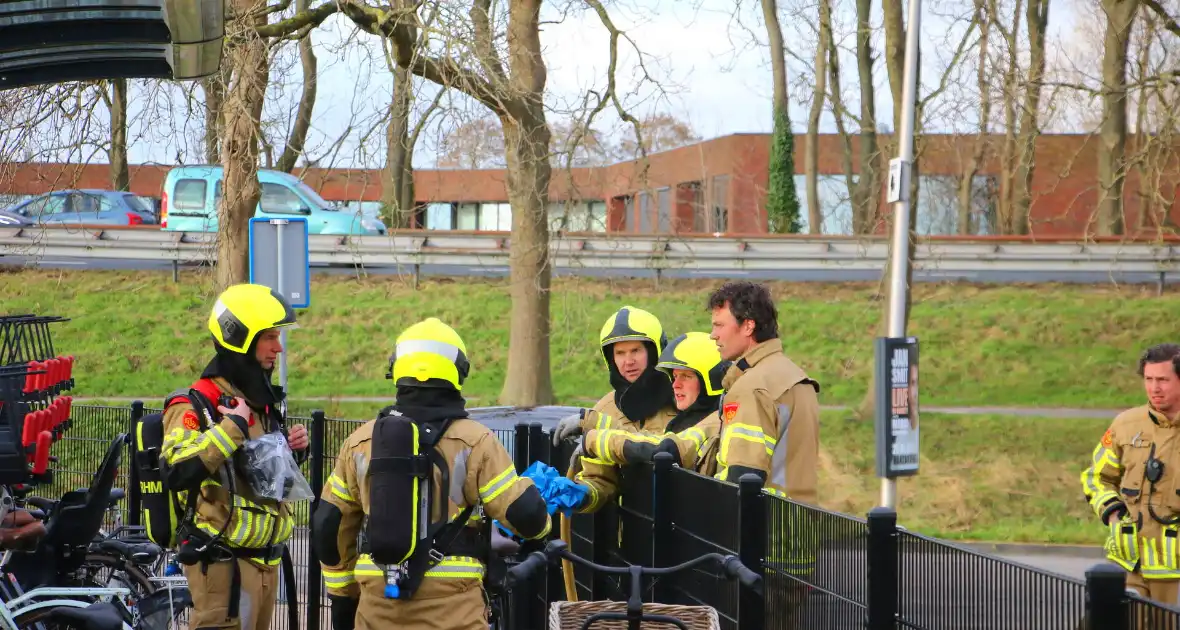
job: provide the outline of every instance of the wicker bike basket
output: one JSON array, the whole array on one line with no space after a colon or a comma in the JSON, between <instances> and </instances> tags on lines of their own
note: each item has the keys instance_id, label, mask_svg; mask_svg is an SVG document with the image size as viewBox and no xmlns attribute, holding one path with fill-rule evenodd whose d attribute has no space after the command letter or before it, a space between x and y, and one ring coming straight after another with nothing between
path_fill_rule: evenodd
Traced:
<instances>
[{"instance_id":1,"label":"wicker bike basket","mask_svg":"<svg viewBox=\"0 0 1180 630\"><path fill-rule=\"evenodd\" d=\"M549 630L581 630L583 623L594 614L605 612L626 613L626 603L618 601L582 601L578 602L558 601L551 604L549 619ZM716 610L709 606L696 606L643 603L643 611L644 615L662 615L674 618L683 623L688 630L720 630L719 618ZM589 630L627 630L629 623L625 620L600 620L591 625ZM641 630L676 630L674 624L644 621L640 624Z\"/></svg>"}]
</instances>

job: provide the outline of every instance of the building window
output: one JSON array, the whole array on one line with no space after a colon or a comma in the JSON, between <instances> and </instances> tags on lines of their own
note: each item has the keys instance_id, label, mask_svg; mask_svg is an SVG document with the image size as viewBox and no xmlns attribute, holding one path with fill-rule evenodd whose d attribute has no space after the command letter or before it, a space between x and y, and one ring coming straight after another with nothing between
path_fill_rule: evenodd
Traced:
<instances>
[{"instance_id":1,"label":"building window","mask_svg":"<svg viewBox=\"0 0 1180 630\"><path fill-rule=\"evenodd\" d=\"M652 204L651 195L646 192L640 192L638 196L636 228L637 233L647 234L652 232Z\"/></svg>"},{"instance_id":2,"label":"building window","mask_svg":"<svg viewBox=\"0 0 1180 630\"><path fill-rule=\"evenodd\" d=\"M719 175L712 178L710 186L710 231L716 233L724 233L729 230L728 219L728 191L729 175Z\"/></svg>"},{"instance_id":3,"label":"building window","mask_svg":"<svg viewBox=\"0 0 1180 630\"><path fill-rule=\"evenodd\" d=\"M426 206L426 229L431 230L450 230L454 229L455 211L453 204L447 203L431 203Z\"/></svg>"},{"instance_id":4,"label":"building window","mask_svg":"<svg viewBox=\"0 0 1180 630\"><path fill-rule=\"evenodd\" d=\"M478 230L478 217L479 205L472 203L459 203L456 211L455 230L470 231Z\"/></svg>"},{"instance_id":5,"label":"building window","mask_svg":"<svg viewBox=\"0 0 1180 630\"><path fill-rule=\"evenodd\" d=\"M688 224L692 233L704 233L708 231L708 216L704 202L701 182L694 181L681 184L680 187L683 191L682 196L683 201L688 204L691 215L690 224L686 219L681 225Z\"/></svg>"},{"instance_id":6,"label":"building window","mask_svg":"<svg viewBox=\"0 0 1180 630\"><path fill-rule=\"evenodd\" d=\"M657 204L657 229L660 234L671 233L671 188L665 187L657 190L656 194Z\"/></svg>"}]
</instances>

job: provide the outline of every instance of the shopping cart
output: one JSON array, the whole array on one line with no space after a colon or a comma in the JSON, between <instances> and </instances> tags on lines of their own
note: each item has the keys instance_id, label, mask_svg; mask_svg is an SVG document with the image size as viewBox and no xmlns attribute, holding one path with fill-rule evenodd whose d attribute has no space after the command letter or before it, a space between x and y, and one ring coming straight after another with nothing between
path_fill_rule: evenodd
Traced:
<instances>
[{"instance_id":1,"label":"shopping cart","mask_svg":"<svg viewBox=\"0 0 1180 630\"><path fill-rule=\"evenodd\" d=\"M626 602L609 601L553 602L549 612L549 630L587 630L594 626L595 630L613 629L642 630L673 626L682 630L720 630L718 612L712 606L703 606L642 603L642 578L646 576L668 576L702 566L711 566L731 580L735 579L742 585L762 594L762 578L747 567L736 556L711 553L675 566L656 568L636 566L615 567L596 564L572 553L563 540L552 540L543 550L530 553L523 561L507 570L505 581L507 590L526 582L544 567L564 559L596 571L629 576L630 595Z\"/></svg>"}]
</instances>

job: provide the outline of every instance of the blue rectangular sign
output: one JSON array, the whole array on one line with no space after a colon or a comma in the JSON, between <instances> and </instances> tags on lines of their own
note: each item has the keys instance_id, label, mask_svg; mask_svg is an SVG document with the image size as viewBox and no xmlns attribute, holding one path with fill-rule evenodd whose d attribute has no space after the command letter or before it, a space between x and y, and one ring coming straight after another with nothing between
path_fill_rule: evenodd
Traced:
<instances>
[{"instance_id":1,"label":"blue rectangular sign","mask_svg":"<svg viewBox=\"0 0 1180 630\"><path fill-rule=\"evenodd\" d=\"M287 299L293 308L307 308L310 304L310 263L307 218L280 219L267 217L251 219L249 229L249 266L250 282L273 288Z\"/></svg>"}]
</instances>

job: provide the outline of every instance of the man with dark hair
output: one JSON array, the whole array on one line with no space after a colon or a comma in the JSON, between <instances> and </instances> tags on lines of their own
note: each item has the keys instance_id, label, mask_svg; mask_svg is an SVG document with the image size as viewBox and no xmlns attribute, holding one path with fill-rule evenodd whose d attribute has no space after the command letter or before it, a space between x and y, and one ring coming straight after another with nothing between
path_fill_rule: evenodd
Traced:
<instances>
[{"instance_id":1,"label":"man with dark hair","mask_svg":"<svg viewBox=\"0 0 1180 630\"><path fill-rule=\"evenodd\" d=\"M1109 530L1105 548L1107 558L1123 567L1128 573L1127 586L1142 596L1172 605L1180 602L1180 487L1180 389L1180 345L1167 343L1150 347L1140 357L1137 372L1143 380L1148 403L1123 412L1115 418L1093 451L1091 465L1080 475L1084 495L1097 516Z\"/></svg>"},{"instance_id":2,"label":"man with dark hair","mask_svg":"<svg viewBox=\"0 0 1180 630\"><path fill-rule=\"evenodd\" d=\"M765 491L780 498L814 506L817 502L819 427L819 384L784 354L778 334L777 310L769 291L762 285L741 281L728 281L710 296L707 305L712 315L712 337L723 360L732 362L721 383L725 391L720 402L722 429L716 460L716 477L735 483L750 472L763 479ZM815 568L815 524L805 508L787 502L778 512L782 522L770 524L765 563L793 577L786 588L772 596L771 609L778 611L778 628L799 628L799 612L806 597L806 581Z\"/></svg>"},{"instance_id":3,"label":"man with dark hair","mask_svg":"<svg viewBox=\"0 0 1180 630\"><path fill-rule=\"evenodd\" d=\"M719 477L736 483L745 473L754 473L764 480L767 491L778 496L810 504L817 503L819 384L783 353L782 343L778 336L777 310L769 291L763 285L742 281L729 281L710 295L707 305L712 314L712 338L716 343L723 360L734 362L723 379L724 395L721 401L722 436L718 460Z\"/></svg>"}]
</instances>

